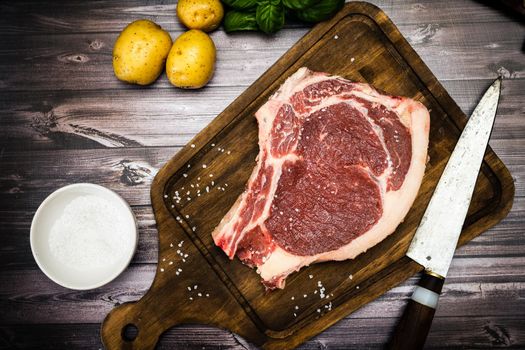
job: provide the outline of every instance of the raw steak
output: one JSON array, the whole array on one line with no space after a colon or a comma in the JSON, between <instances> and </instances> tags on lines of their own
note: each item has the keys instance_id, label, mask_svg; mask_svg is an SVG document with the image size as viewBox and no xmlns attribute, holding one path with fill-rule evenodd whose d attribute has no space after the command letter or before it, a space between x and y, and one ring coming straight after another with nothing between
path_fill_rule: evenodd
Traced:
<instances>
[{"instance_id":1,"label":"raw steak","mask_svg":"<svg viewBox=\"0 0 525 350\"><path fill-rule=\"evenodd\" d=\"M232 260L235 255L247 265L256 267L266 288L283 288L287 275L314 262L351 259L375 245L393 232L406 215L416 196L423 177L426 163L429 129L429 115L427 109L420 103L408 98L383 95L367 84L354 83L337 76L331 76L302 68L293 74L256 114L259 126L259 151L257 162L246 188L212 234L215 242Z\"/></svg>"}]
</instances>

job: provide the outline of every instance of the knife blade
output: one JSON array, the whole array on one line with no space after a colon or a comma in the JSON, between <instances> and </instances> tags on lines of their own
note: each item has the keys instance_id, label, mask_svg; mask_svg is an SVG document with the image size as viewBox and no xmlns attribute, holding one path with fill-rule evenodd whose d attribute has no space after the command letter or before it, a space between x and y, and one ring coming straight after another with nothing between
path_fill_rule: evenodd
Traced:
<instances>
[{"instance_id":1,"label":"knife blade","mask_svg":"<svg viewBox=\"0 0 525 350\"><path fill-rule=\"evenodd\" d=\"M406 255L425 268L422 278L416 287L407 307L395 331L389 347L393 349L421 349L427 337L441 290L455 251L460 234L465 220L481 165L494 123L501 90L501 76L487 89L468 121L447 163L410 245Z\"/></svg>"}]
</instances>

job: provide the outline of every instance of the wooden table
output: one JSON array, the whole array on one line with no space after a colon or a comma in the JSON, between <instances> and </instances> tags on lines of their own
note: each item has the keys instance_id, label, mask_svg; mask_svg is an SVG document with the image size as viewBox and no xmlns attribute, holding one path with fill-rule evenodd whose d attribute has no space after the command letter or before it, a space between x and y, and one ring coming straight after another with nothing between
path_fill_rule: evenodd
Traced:
<instances>
[{"instance_id":1,"label":"wooden table","mask_svg":"<svg viewBox=\"0 0 525 350\"><path fill-rule=\"evenodd\" d=\"M309 29L301 25L291 25L273 37L250 33L230 36L219 30L212 34L218 50L218 62L215 76L207 87L198 91L181 91L170 86L164 75L150 87L139 87L123 84L114 78L111 65L112 46L120 30L133 19L150 18L169 31L174 39L184 30L175 18L175 5L156 1L120 1L110 2L69 1L65 3L4 1L0 5L0 248L0 348L102 348L99 333L100 322L116 304L137 299L148 289L155 272L157 256L157 234L150 204L149 189L153 176L164 163L219 113ZM498 74L504 77L502 96L495 127L490 144L509 168L516 181L516 197L512 211L502 223L457 251L448 277L427 344L428 348L509 346L525 348L525 65L523 21L487 6L470 0L444 1L376 1L387 13L464 111L469 114L486 88ZM94 182L115 190L131 204L139 222L140 237L138 249L130 266L115 282L91 291L72 291L53 284L36 266L29 247L29 228L34 211L46 196L59 187L76 182ZM377 348L386 343L415 283L414 277L303 345L300 349ZM169 330L161 339L159 348L201 349L208 348L244 349L251 347L238 337L228 332L200 325L188 325Z\"/></svg>"}]
</instances>

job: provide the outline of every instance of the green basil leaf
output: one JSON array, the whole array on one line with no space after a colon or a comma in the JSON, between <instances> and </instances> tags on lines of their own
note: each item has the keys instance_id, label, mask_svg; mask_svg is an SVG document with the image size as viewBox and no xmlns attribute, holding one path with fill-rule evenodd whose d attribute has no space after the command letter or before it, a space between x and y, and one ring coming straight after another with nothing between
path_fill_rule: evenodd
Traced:
<instances>
[{"instance_id":1,"label":"green basil leaf","mask_svg":"<svg viewBox=\"0 0 525 350\"><path fill-rule=\"evenodd\" d=\"M285 12L280 0L266 0L264 1L260 1L257 7L256 12L256 19L259 29L268 34L274 33L278 31L283 27L285 20Z\"/></svg>"},{"instance_id":2,"label":"green basil leaf","mask_svg":"<svg viewBox=\"0 0 525 350\"><path fill-rule=\"evenodd\" d=\"M297 17L301 20L307 22L319 22L327 19L331 17L339 10L344 6L345 0L323 0L318 3L310 7L296 12Z\"/></svg>"},{"instance_id":3,"label":"green basil leaf","mask_svg":"<svg viewBox=\"0 0 525 350\"><path fill-rule=\"evenodd\" d=\"M251 13L241 12L233 10L226 13L223 24L226 32L243 31L254 31L258 30L258 28L255 14Z\"/></svg>"},{"instance_id":4,"label":"green basil leaf","mask_svg":"<svg viewBox=\"0 0 525 350\"><path fill-rule=\"evenodd\" d=\"M257 6L258 2L257 0L222 0L223 3L232 8L239 10L246 10L255 8Z\"/></svg>"},{"instance_id":5,"label":"green basil leaf","mask_svg":"<svg viewBox=\"0 0 525 350\"><path fill-rule=\"evenodd\" d=\"M300 10L311 7L312 6L319 2L321 0L282 0L284 6L290 9L295 10Z\"/></svg>"}]
</instances>

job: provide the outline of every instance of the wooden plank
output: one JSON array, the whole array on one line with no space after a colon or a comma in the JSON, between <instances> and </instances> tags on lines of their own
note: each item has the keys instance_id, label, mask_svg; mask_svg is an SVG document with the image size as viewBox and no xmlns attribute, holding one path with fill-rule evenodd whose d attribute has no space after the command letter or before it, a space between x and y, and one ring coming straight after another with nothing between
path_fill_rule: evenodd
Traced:
<instances>
[{"instance_id":1,"label":"wooden plank","mask_svg":"<svg viewBox=\"0 0 525 350\"><path fill-rule=\"evenodd\" d=\"M22 151L4 151L0 158L2 166L0 168L0 211L6 212L15 211L34 211L45 197L58 188L74 182L94 182L108 187L119 193L133 206L144 206L150 204L149 188L153 176L162 165L181 149L178 147L151 147L147 148L121 148L88 150L47 150L30 152ZM524 139L495 139L491 141L491 145L509 168L515 180L516 197L525 197L525 151L523 147ZM524 126L516 126L517 131Z\"/></svg>"},{"instance_id":2,"label":"wooden plank","mask_svg":"<svg viewBox=\"0 0 525 350\"><path fill-rule=\"evenodd\" d=\"M0 302L3 312L0 316L0 324L39 324L74 323L100 323L113 307L125 302L137 300L147 291L154 277L155 265L132 265L116 281L92 291L73 291L56 285L37 269L19 269L15 271L0 271L0 276L5 283ZM525 291L525 276L521 268L525 261L523 257L514 257L501 259L496 257L456 258L444 289L437 312L438 317L452 317L458 315L471 317L494 316L504 316L525 317L525 300L521 297ZM366 305L349 316L350 319L387 318L399 318L418 278L412 278L389 291L372 303ZM35 303L40 310L45 308L46 312L35 312ZM484 273L480 273L480 265L483 269Z\"/></svg>"},{"instance_id":3,"label":"wooden plank","mask_svg":"<svg viewBox=\"0 0 525 350\"><path fill-rule=\"evenodd\" d=\"M518 317L459 317L455 316L443 317L436 315L424 349L463 348L473 349L501 347L518 348L523 346L525 331L521 324L522 320ZM377 319L346 319L335 325L328 330L298 348L302 350L311 349L383 349L387 342L398 320L397 318L379 318Z\"/></svg>"},{"instance_id":4,"label":"wooden plank","mask_svg":"<svg viewBox=\"0 0 525 350\"><path fill-rule=\"evenodd\" d=\"M4 152L2 156L2 167L0 187L2 198L0 205L0 210L29 209L35 209L41 201L54 190L72 182L92 182L111 188L120 194L132 205L146 205L150 203L149 189L151 182L157 171L171 156L179 151L179 147L165 147L161 148L139 148L119 149L77 150L56 150L37 152Z\"/></svg>"},{"instance_id":5,"label":"wooden plank","mask_svg":"<svg viewBox=\"0 0 525 350\"><path fill-rule=\"evenodd\" d=\"M119 32L127 22L137 19L146 18L151 19L170 31L181 30L183 26L175 19L175 3L166 4L161 0L145 2L137 0L123 2L99 2L95 4L71 1L57 8L45 2L4 1L0 8L1 12L7 15L0 20L0 30L3 34L18 35L30 33L41 34L50 34L96 32ZM385 0L371 0L370 2L382 8L397 23L435 23L439 24L503 22L509 20L505 14L494 10L486 5L470 0L464 0L447 3L428 0L414 0L393 2Z\"/></svg>"},{"instance_id":6,"label":"wooden plank","mask_svg":"<svg viewBox=\"0 0 525 350\"><path fill-rule=\"evenodd\" d=\"M479 236L456 251L455 257L469 258L484 257L516 257L523 254L523 243L519 233L525 226L525 196L515 198L513 209L502 223ZM0 236L2 240L0 247L0 270L12 270L30 267L34 267L34 260L31 254L28 234L34 209L29 210L9 211L0 211L0 222L4 223L0 229ZM131 264L156 264L158 260L158 241L156 225L151 206L133 206L132 208L138 221L139 231L139 244Z\"/></svg>"},{"instance_id":7,"label":"wooden plank","mask_svg":"<svg viewBox=\"0 0 525 350\"><path fill-rule=\"evenodd\" d=\"M160 89L145 95L144 91L136 89L131 90L99 91L89 91L79 92L80 96L69 91L63 92L7 93L0 96L0 111L3 127L0 131L0 146L7 150L18 149L61 149L117 147L164 146L178 146L186 144L195 134L203 128L246 88L243 87L225 87L191 91L168 89Z\"/></svg>"},{"instance_id":8,"label":"wooden plank","mask_svg":"<svg viewBox=\"0 0 525 350\"><path fill-rule=\"evenodd\" d=\"M166 146L181 146L189 142L194 135L208 124L241 93L246 89L242 86L235 87L215 87L197 91L184 91L172 89L144 90L137 89L108 91L91 90L74 93L67 91L8 92L0 96L0 112L3 128L0 129L0 146L6 151L12 150L67 149L113 147ZM502 94L492 140L506 138L525 139L525 125L520 122L525 111L522 103L525 79L509 79L504 81ZM459 80L444 81L443 85L466 114L470 114L481 96L492 81L491 79L465 81Z\"/></svg>"},{"instance_id":9,"label":"wooden plank","mask_svg":"<svg viewBox=\"0 0 525 350\"><path fill-rule=\"evenodd\" d=\"M521 318L510 316L470 317L459 316L445 317L436 316L426 344L428 349L448 347L476 349L483 348L492 348L498 346L512 348L519 348L525 345L525 334ZM15 348L22 349L46 347L46 349L62 349L65 345L69 348L90 350L103 348L99 335L99 326L95 324L42 324L38 325L0 325L0 345L6 348ZM300 346L297 350L340 349L381 349L386 343L393 328L397 322L397 318L382 317L361 319L346 318L326 331ZM157 349L184 349L191 350L214 349L247 350L250 346L241 338L223 330L203 325L182 325L166 331L159 341Z\"/></svg>"},{"instance_id":10,"label":"wooden plank","mask_svg":"<svg viewBox=\"0 0 525 350\"><path fill-rule=\"evenodd\" d=\"M115 89L132 88L145 88L127 86L113 77L111 50L117 34L93 33L46 36L38 35L19 37L6 36L0 51L0 87L28 91L43 90ZM499 74L509 78L525 78L525 66L523 62L523 55L520 51L525 30L519 23L508 21L501 23L487 23L481 27L477 24L461 23L450 25L397 25L439 80L478 79L494 78ZM237 40L221 31L216 31L212 35L217 47L217 62L216 73L209 86L249 85L258 77L307 31L304 27L284 31L275 37L266 37L254 33L248 34ZM149 89L167 88L171 85L164 76ZM248 61L246 57L258 57ZM447 65L442 64L443 60L447 61ZM357 56L356 60L365 59Z\"/></svg>"}]
</instances>

